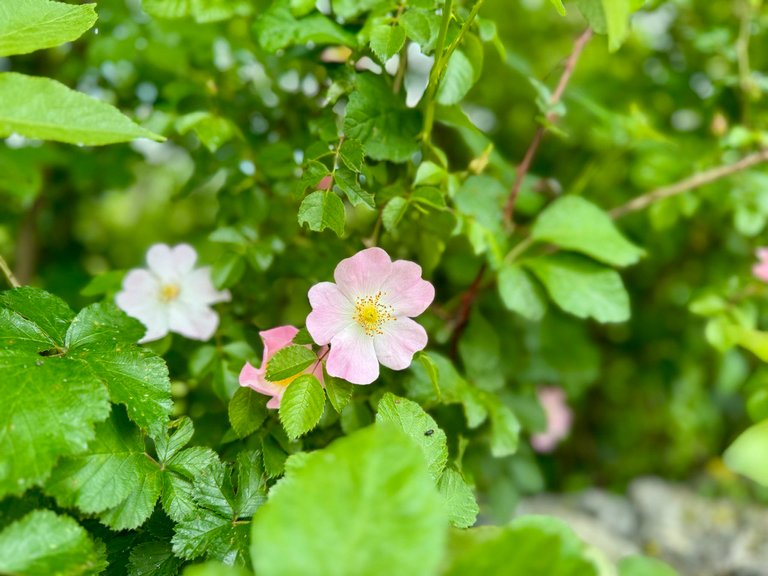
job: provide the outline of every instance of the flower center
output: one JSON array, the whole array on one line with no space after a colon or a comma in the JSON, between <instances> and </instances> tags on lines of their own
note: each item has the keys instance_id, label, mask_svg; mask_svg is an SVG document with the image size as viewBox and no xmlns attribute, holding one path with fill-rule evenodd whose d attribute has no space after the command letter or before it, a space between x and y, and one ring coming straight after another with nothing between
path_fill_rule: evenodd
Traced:
<instances>
[{"instance_id":1,"label":"flower center","mask_svg":"<svg viewBox=\"0 0 768 576\"><path fill-rule=\"evenodd\" d=\"M180 292L180 287L175 284L163 284L160 289L160 299L164 302L169 302L175 300L178 296Z\"/></svg>"},{"instance_id":2,"label":"flower center","mask_svg":"<svg viewBox=\"0 0 768 576\"><path fill-rule=\"evenodd\" d=\"M377 334L383 334L382 327L386 322L397 319L393 315L394 310L391 306L381 303L380 300L383 294L379 291L374 296L358 297L355 301L355 308L353 318L363 329L367 335L372 337Z\"/></svg>"}]
</instances>

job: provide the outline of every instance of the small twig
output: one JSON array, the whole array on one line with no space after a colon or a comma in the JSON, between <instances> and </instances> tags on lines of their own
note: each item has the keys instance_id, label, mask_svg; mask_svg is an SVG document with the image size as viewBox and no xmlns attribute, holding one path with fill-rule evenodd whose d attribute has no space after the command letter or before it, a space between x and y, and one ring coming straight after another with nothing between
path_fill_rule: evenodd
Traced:
<instances>
[{"instance_id":1,"label":"small twig","mask_svg":"<svg viewBox=\"0 0 768 576\"><path fill-rule=\"evenodd\" d=\"M7 280L9 284L12 288L17 288L21 286L21 285L14 275L9 266L4 258L0 254L0 269Z\"/></svg>"},{"instance_id":2,"label":"small twig","mask_svg":"<svg viewBox=\"0 0 768 576\"><path fill-rule=\"evenodd\" d=\"M519 166L505 206L503 216L505 225L510 228L513 220L515 205L524 179L531 166L534 157L543 138L546 128L541 124L537 129L522 161ZM587 28L577 39L574 44L573 49L566 62L563 72L555 89L550 98L550 105L554 106L560 101L572 75L579 58L583 50L593 33L591 28ZM551 113L546 118L547 122L552 123L557 120L557 114Z\"/></svg>"},{"instance_id":3,"label":"small twig","mask_svg":"<svg viewBox=\"0 0 768 576\"><path fill-rule=\"evenodd\" d=\"M480 268L474 280L464 294L462 295L455 325L451 337L450 354L453 359L457 358L459 340L468 323L471 313L471 309L480 287L487 265L484 263Z\"/></svg>"},{"instance_id":4,"label":"small twig","mask_svg":"<svg viewBox=\"0 0 768 576\"><path fill-rule=\"evenodd\" d=\"M742 171L761 163L768 161L768 148L762 150L749 155L732 164L719 166L694 175L671 185L665 186L636 197L625 204L611 210L610 215L614 218L619 218L629 213L641 210L660 200L674 196Z\"/></svg>"},{"instance_id":5,"label":"small twig","mask_svg":"<svg viewBox=\"0 0 768 576\"><path fill-rule=\"evenodd\" d=\"M424 97L424 125L421 137L424 143L428 145L429 143L434 122L435 106L435 98L442 70L443 56L445 45L446 36L452 15L452 10L453 0L446 0L442 10L442 15L441 24L436 42L435 54L433 66L429 75L427 88Z\"/></svg>"},{"instance_id":6,"label":"small twig","mask_svg":"<svg viewBox=\"0 0 768 576\"><path fill-rule=\"evenodd\" d=\"M408 45L407 41L400 53L399 57L398 68L394 79L393 86L393 94L399 94L403 83L404 77L407 67L407 57Z\"/></svg>"}]
</instances>

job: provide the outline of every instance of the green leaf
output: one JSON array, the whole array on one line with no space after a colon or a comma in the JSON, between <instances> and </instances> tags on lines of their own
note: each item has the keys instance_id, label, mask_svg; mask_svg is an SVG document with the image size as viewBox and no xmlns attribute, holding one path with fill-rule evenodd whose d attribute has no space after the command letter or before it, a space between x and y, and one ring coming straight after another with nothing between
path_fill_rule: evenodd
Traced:
<instances>
[{"instance_id":1,"label":"green leaf","mask_svg":"<svg viewBox=\"0 0 768 576\"><path fill-rule=\"evenodd\" d=\"M230 566L217 562L211 561L200 564L192 565L185 568L182 576L252 576L252 573L247 569L237 566Z\"/></svg>"},{"instance_id":2,"label":"green leaf","mask_svg":"<svg viewBox=\"0 0 768 576\"><path fill-rule=\"evenodd\" d=\"M621 559L618 565L619 576L678 576L677 571L658 559L642 556L628 556Z\"/></svg>"},{"instance_id":3,"label":"green leaf","mask_svg":"<svg viewBox=\"0 0 768 576\"><path fill-rule=\"evenodd\" d=\"M129 317L111 303L97 303L82 310L72 322L65 339L69 356L87 361L99 378L106 384L112 402L125 405L132 420L145 429L162 430L165 425L172 407L168 370L164 360L149 350L135 345L146 329L136 320Z\"/></svg>"},{"instance_id":4,"label":"green leaf","mask_svg":"<svg viewBox=\"0 0 768 576\"><path fill-rule=\"evenodd\" d=\"M160 493L160 468L145 455L143 436L121 411L114 410L109 420L96 426L96 438L90 443L88 452L82 455L63 459L54 470L45 487L46 492L55 497L61 507L76 507L86 513L102 513L114 509L103 517L115 518L121 528L135 528L148 518Z\"/></svg>"},{"instance_id":5,"label":"green leaf","mask_svg":"<svg viewBox=\"0 0 768 576\"><path fill-rule=\"evenodd\" d=\"M163 507L170 518L177 522L188 520L197 512L197 502L194 498L199 495L194 486L194 480L203 477L211 467L218 464L218 455L209 448L196 446L181 451L164 463L166 471L163 477L162 500Z\"/></svg>"},{"instance_id":6,"label":"green leaf","mask_svg":"<svg viewBox=\"0 0 768 576\"><path fill-rule=\"evenodd\" d=\"M94 3L78 6L46 0L15 0L0 6L0 57L21 54L26 54L37 50L54 47L64 43L74 41L94 25L97 19Z\"/></svg>"},{"instance_id":7,"label":"green leaf","mask_svg":"<svg viewBox=\"0 0 768 576\"><path fill-rule=\"evenodd\" d=\"M334 0L333 5L333 9L336 15L345 20L349 20L358 16L368 11L376 9L384 9L388 7L393 7L395 4L394 0Z\"/></svg>"},{"instance_id":8,"label":"green leaf","mask_svg":"<svg viewBox=\"0 0 768 576\"><path fill-rule=\"evenodd\" d=\"M338 149L339 156L344 164L352 171L359 172L362 170L364 163L364 150L362 145L359 141L349 138L345 138Z\"/></svg>"},{"instance_id":9,"label":"green leaf","mask_svg":"<svg viewBox=\"0 0 768 576\"><path fill-rule=\"evenodd\" d=\"M375 160L388 160L401 163L410 159L412 155L418 151L417 137L421 128L421 120L419 111L408 109L400 99L394 98L390 87L384 79L372 74L364 73L357 76L357 89L350 94L344 121L344 133L350 137L359 140L364 147L367 155Z\"/></svg>"},{"instance_id":10,"label":"green leaf","mask_svg":"<svg viewBox=\"0 0 768 576\"><path fill-rule=\"evenodd\" d=\"M395 24L382 24L374 27L370 33L370 48L382 63L386 62L401 50L405 42L406 33L403 28Z\"/></svg>"},{"instance_id":11,"label":"green leaf","mask_svg":"<svg viewBox=\"0 0 768 576\"><path fill-rule=\"evenodd\" d=\"M139 126L111 105L75 91L52 79L27 76L12 72L0 73L0 138L16 133L28 138L57 141L74 144L93 145L102 145L130 141L140 137L161 141L162 137Z\"/></svg>"},{"instance_id":12,"label":"green leaf","mask_svg":"<svg viewBox=\"0 0 768 576\"><path fill-rule=\"evenodd\" d=\"M332 20L321 14L313 14L300 19L295 18L290 8L290 0L277 0L259 17L255 24L255 29L259 42L264 49L271 52L293 45L299 45L311 42L318 44L338 44L352 47L356 46L356 37Z\"/></svg>"},{"instance_id":13,"label":"green leaf","mask_svg":"<svg viewBox=\"0 0 768 576\"><path fill-rule=\"evenodd\" d=\"M520 424L518 418L510 408L504 404L494 396L486 395L487 400L486 404L491 425L491 452L494 457L499 458L508 456L514 454L517 450L519 442Z\"/></svg>"},{"instance_id":14,"label":"green leaf","mask_svg":"<svg viewBox=\"0 0 768 576\"><path fill-rule=\"evenodd\" d=\"M394 426L401 430L419 446L423 454L431 476L437 481L444 469L448 458L447 438L445 434L437 425L433 418L422 409L416 402L396 396L388 391L380 400L377 409L376 422Z\"/></svg>"},{"instance_id":15,"label":"green leaf","mask_svg":"<svg viewBox=\"0 0 768 576\"><path fill-rule=\"evenodd\" d=\"M170 434L166 431L154 439L158 457L161 462L165 462L169 460L183 448L191 439L194 433L194 426L191 419L187 416L184 416L172 422L168 428L173 431Z\"/></svg>"},{"instance_id":16,"label":"green leaf","mask_svg":"<svg viewBox=\"0 0 768 576\"><path fill-rule=\"evenodd\" d=\"M463 51L457 49L451 56L440 84L437 93L437 102L446 106L457 104L462 101L473 85L475 81L475 72L472 63Z\"/></svg>"},{"instance_id":17,"label":"green leaf","mask_svg":"<svg viewBox=\"0 0 768 576\"><path fill-rule=\"evenodd\" d=\"M345 212L343 203L339 197L333 192L327 191L316 191L308 195L302 202L299 208L298 217L298 221L300 225L306 223L311 231L320 231L329 228L335 232L337 236L341 237L344 233L345 217Z\"/></svg>"},{"instance_id":18,"label":"green leaf","mask_svg":"<svg viewBox=\"0 0 768 576\"><path fill-rule=\"evenodd\" d=\"M645 252L626 239L619 231L608 214L593 204L578 196L565 196L553 202L538 217L531 231L531 239L542 242L550 242L563 248L583 253L605 263L618 266L624 266L636 263Z\"/></svg>"},{"instance_id":19,"label":"green leaf","mask_svg":"<svg viewBox=\"0 0 768 576\"><path fill-rule=\"evenodd\" d=\"M152 541L140 544L131 550L128 568L128 576L175 576L183 561L174 555L170 543L163 541Z\"/></svg>"},{"instance_id":20,"label":"green leaf","mask_svg":"<svg viewBox=\"0 0 768 576\"><path fill-rule=\"evenodd\" d=\"M237 137L243 138L238 127L229 119L206 112L199 111L181 116L176 122L176 129L182 135L186 134L192 130L200 141L211 153L215 153L221 146L230 140Z\"/></svg>"},{"instance_id":21,"label":"green leaf","mask_svg":"<svg viewBox=\"0 0 768 576\"><path fill-rule=\"evenodd\" d=\"M289 438L296 439L315 427L319 421L324 409L325 394L319 380L313 374L303 374L289 383L280 402L279 413L280 420Z\"/></svg>"},{"instance_id":22,"label":"green leaf","mask_svg":"<svg viewBox=\"0 0 768 576\"><path fill-rule=\"evenodd\" d=\"M103 545L95 544L86 530L70 517L56 514L48 510L35 510L7 527L0 534L0 574L22 574L26 576L39 576L97 574L105 568L107 564Z\"/></svg>"},{"instance_id":23,"label":"green leaf","mask_svg":"<svg viewBox=\"0 0 768 576\"><path fill-rule=\"evenodd\" d=\"M270 359L267 365L266 376L267 381L278 382L300 373L318 360L317 356L311 349L304 346L295 345L291 345L277 351Z\"/></svg>"},{"instance_id":24,"label":"green leaf","mask_svg":"<svg viewBox=\"0 0 768 576\"><path fill-rule=\"evenodd\" d=\"M440 477L438 483L438 489L444 500L450 523L457 528L469 528L475 523L479 509L473 490L466 482L460 473L452 468L446 468Z\"/></svg>"},{"instance_id":25,"label":"green leaf","mask_svg":"<svg viewBox=\"0 0 768 576\"><path fill-rule=\"evenodd\" d=\"M244 564L248 546L248 535L250 527L247 523L233 523L232 518L227 518L205 511L200 511L195 517L177 524L172 542L174 553L178 556L190 560L203 556L231 564Z\"/></svg>"},{"instance_id":26,"label":"green leaf","mask_svg":"<svg viewBox=\"0 0 768 576\"><path fill-rule=\"evenodd\" d=\"M616 51L622 45L628 34L629 28L629 19L631 12L630 0L576 0L576 4L583 15L595 32L608 35L608 42L610 51Z\"/></svg>"},{"instance_id":27,"label":"green leaf","mask_svg":"<svg viewBox=\"0 0 768 576\"><path fill-rule=\"evenodd\" d=\"M545 315L547 307L547 302L540 287L520 265L505 263L499 272L497 283L499 294L503 303L506 308L519 314L531 321L538 321Z\"/></svg>"},{"instance_id":28,"label":"green leaf","mask_svg":"<svg viewBox=\"0 0 768 576\"><path fill-rule=\"evenodd\" d=\"M252 11L248 2L243 0L142 0L142 8L152 16L171 19L191 17L201 23L218 21L230 18L236 15L247 15Z\"/></svg>"},{"instance_id":29,"label":"green leaf","mask_svg":"<svg viewBox=\"0 0 768 576\"><path fill-rule=\"evenodd\" d=\"M432 49L438 34L440 23L440 16L433 11L424 11L411 8L405 11L400 18L400 22L409 38L421 46L423 52L426 53Z\"/></svg>"},{"instance_id":30,"label":"green leaf","mask_svg":"<svg viewBox=\"0 0 768 576\"><path fill-rule=\"evenodd\" d=\"M343 191L352 205L357 206L363 204L373 209L375 208L375 203L373 194L362 189L357 179L357 174L351 171L342 168L336 171L335 176L336 185Z\"/></svg>"},{"instance_id":31,"label":"green leaf","mask_svg":"<svg viewBox=\"0 0 768 576\"><path fill-rule=\"evenodd\" d=\"M325 390L331 404L337 413L341 414L344 409L352 398L353 389L353 385L342 379L332 377L327 375L324 376Z\"/></svg>"},{"instance_id":32,"label":"green leaf","mask_svg":"<svg viewBox=\"0 0 768 576\"><path fill-rule=\"evenodd\" d=\"M269 411L266 407L267 397L247 387L240 387L235 393L229 403L228 411L229 419L233 429L239 438L245 438L260 428L266 419Z\"/></svg>"},{"instance_id":33,"label":"green leaf","mask_svg":"<svg viewBox=\"0 0 768 576\"><path fill-rule=\"evenodd\" d=\"M262 464L262 457L260 452L256 450L248 450L239 453L237 457L237 491L234 504L234 514L240 518L250 518L260 506L266 502L266 480Z\"/></svg>"},{"instance_id":34,"label":"green leaf","mask_svg":"<svg viewBox=\"0 0 768 576\"><path fill-rule=\"evenodd\" d=\"M246 263L244 258L240 253L230 252L222 255L215 263L212 269L212 279L215 287L220 290L231 287L237 283L242 277L245 271Z\"/></svg>"},{"instance_id":35,"label":"green leaf","mask_svg":"<svg viewBox=\"0 0 768 576\"><path fill-rule=\"evenodd\" d=\"M382 212L382 220L384 227L387 231L391 231L395 230L405 214L409 205L407 200L402 197L398 196L393 198L387 203Z\"/></svg>"},{"instance_id":36,"label":"green leaf","mask_svg":"<svg viewBox=\"0 0 768 576\"><path fill-rule=\"evenodd\" d=\"M524 262L543 283L552 299L565 311L581 318L593 318L599 322L622 322L628 320L630 316L629 298L619 274L615 271L578 256L563 254L558 254Z\"/></svg>"},{"instance_id":37,"label":"green leaf","mask_svg":"<svg viewBox=\"0 0 768 576\"><path fill-rule=\"evenodd\" d=\"M598 572L587 548L563 521L545 516L523 516L515 519L505 527L482 527L452 532L448 549L451 555L444 576L530 576L536 574L551 576L597 576Z\"/></svg>"},{"instance_id":38,"label":"green leaf","mask_svg":"<svg viewBox=\"0 0 768 576\"><path fill-rule=\"evenodd\" d=\"M725 463L730 469L751 479L763 485L768 487L768 460L765 456L768 451L768 421L764 421L749 428L738 436L725 452L723 457Z\"/></svg>"},{"instance_id":39,"label":"green leaf","mask_svg":"<svg viewBox=\"0 0 768 576\"><path fill-rule=\"evenodd\" d=\"M566 10L562 2L562 0L550 0L550 1L557 11L561 16L566 16Z\"/></svg>"},{"instance_id":40,"label":"green leaf","mask_svg":"<svg viewBox=\"0 0 768 576\"><path fill-rule=\"evenodd\" d=\"M304 457L301 466L289 468L283 480L273 489L269 500L254 517L252 537L251 556L255 570L260 576L389 576L397 574L435 574L442 555L447 524L441 499L428 473L421 451L399 430L377 425L354 433Z\"/></svg>"}]
</instances>

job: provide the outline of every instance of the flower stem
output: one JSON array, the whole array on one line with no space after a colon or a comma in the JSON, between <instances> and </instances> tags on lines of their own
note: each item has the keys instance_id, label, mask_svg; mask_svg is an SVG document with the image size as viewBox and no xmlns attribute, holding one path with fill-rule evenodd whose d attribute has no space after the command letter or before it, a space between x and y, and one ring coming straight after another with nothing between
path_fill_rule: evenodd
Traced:
<instances>
[{"instance_id":1,"label":"flower stem","mask_svg":"<svg viewBox=\"0 0 768 576\"><path fill-rule=\"evenodd\" d=\"M452 8L453 0L446 0L445 4L443 7L441 25L436 43L435 56L435 60L429 76L428 84L424 99L425 119L422 134L422 139L425 145L429 144L434 121L435 107L435 98L441 74L441 69L443 65L443 55L447 33L452 15Z\"/></svg>"},{"instance_id":2,"label":"flower stem","mask_svg":"<svg viewBox=\"0 0 768 576\"><path fill-rule=\"evenodd\" d=\"M0 254L0 269L7 280L9 284L13 288L17 288L21 286L21 285L14 275L9 266L4 258Z\"/></svg>"}]
</instances>

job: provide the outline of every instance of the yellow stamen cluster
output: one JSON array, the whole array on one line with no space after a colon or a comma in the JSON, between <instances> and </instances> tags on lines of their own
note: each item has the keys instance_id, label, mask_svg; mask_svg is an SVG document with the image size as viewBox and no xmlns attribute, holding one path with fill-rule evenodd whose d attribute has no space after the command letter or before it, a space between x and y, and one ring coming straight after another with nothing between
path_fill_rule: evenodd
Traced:
<instances>
[{"instance_id":1,"label":"yellow stamen cluster","mask_svg":"<svg viewBox=\"0 0 768 576\"><path fill-rule=\"evenodd\" d=\"M381 300L383 293L379 291L374 296L358 297L355 301L355 309L353 318L364 330L366 334L371 337L377 334L383 334L382 327L387 322L396 320L393 307L382 303Z\"/></svg>"},{"instance_id":2,"label":"yellow stamen cluster","mask_svg":"<svg viewBox=\"0 0 768 576\"><path fill-rule=\"evenodd\" d=\"M160 289L160 296L161 300L165 302L169 302L175 300L178 296L180 292L180 287L175 284L163 284Z\"/></svg>"}]
</instances>

